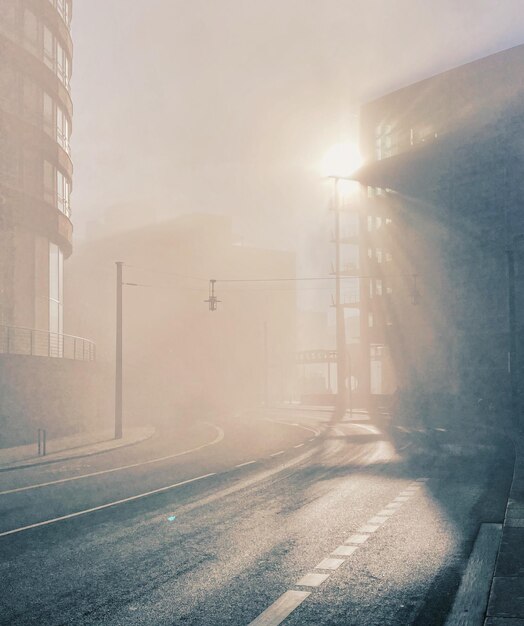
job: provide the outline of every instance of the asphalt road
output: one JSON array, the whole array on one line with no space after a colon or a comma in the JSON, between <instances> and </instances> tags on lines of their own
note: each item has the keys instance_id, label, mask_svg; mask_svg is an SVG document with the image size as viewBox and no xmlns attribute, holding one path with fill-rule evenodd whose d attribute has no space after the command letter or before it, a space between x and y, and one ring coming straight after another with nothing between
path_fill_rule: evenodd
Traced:
<instances>
[{"instance_id":1,"label":"asphalt road","mask_svg":"<svg viewBox=\"0 0 524 626\"><path fill-rule=\"evenodd\" d=\"M512 449L502 438L480 434L461 438L455 433L436 450L414 450L399 454L378 428L364 419L333 424L325 412L275 411L262 419L256 414L190 425L178 434L163 433L140 445L83 459L0 473L0 624L193 625L284 625L443 625L480 523L502 521L512 469Z\"/></svg>"}]
</instances>

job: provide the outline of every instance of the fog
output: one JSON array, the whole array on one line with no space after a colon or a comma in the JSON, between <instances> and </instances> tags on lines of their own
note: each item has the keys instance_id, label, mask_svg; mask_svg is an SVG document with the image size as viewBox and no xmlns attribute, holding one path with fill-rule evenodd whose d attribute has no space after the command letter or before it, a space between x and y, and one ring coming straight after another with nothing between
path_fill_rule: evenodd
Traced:
<instances>
[{"instance_id":1,"label":"fog","mask_svg":"<svg viewBox=\"0 0 524 626\"><path fill-rule=\"evenodd\" d=\"M523 583L524 401L524 0L26 0L0 0L0 578L4 583L0 624L194 624L200 626L275 624L440 624L524 617Z\"/></svg>"},{"instance_id":2,"label":"fog","mask_svg":"<svg viewBox=\"0 0 524 626\"><path fill-rule=\"evenodd\" d=\"M73 91L75 110L72 144L75 167L75 231L77 240L85 236L87 222L102 220L105 210L115 203L130 202L144 223L194 211L232 214L247 243L298 248L300 267L318 269L317 260L309 261L313 249L325 243L318 230L326 211L326 186L320 182L320 162L327 149L342 138L357 140L360 104L414 81L519 43L524 33L520 0L461 2L447 1L331 0L320 2L309 0L223 0L219 2L166 0L80 0L74 7L73 33L75 44Z\"/></svg>"},{"instance_id":3,"label":"fog","mask_svg":"<svg viewBox=\"0 0 524 626\"><path fill-rule=\"evenodd\" d=\"M144 408L166 383L165 371L180 370L197 347L202 353L196 367L213 360L213 349L200 330L212 323L203 303L208 279L217 277L219 253L198 237L185 259L179 251L167 256L160 252L162 237L178 229L176 218L193 214L228 215L231 219L230 245L288 251L295 256L292 272L263 263L250 277L246 267L226 267L226 278L329 277L333 262L332 217L329 211L330 183L322 178L322 157L336 141L359 142L360 106L388 92L520 42L524 30L519 24L520 2L492 3L419 2L265 1L182 2L161 0L145 1L77 2L73 24L75 44L73 157L75 162L74 213L76 250L66 269L66 290L71 306L66 313L66 327L97 340L100 359L112 362L114 315L113 261L141 258L138 266L200 279L185 292L190 310L200 311L181 331L186 339L173 340L178 349L167 359L154 352L172 329L169 319L180 321L179 293L159 299L146 291L168 287L151 283L151 277L138 276L146 294L128 296L128 344L135 345L135 374L127 373L129 390L146 371L159 390L142 390ZM436 245L421 284L426 297L420 318L426 322L417 338L397 337L401 354L397 355L413 375L421 340L431 347L445 326L446 308L438 247L440 225L428 208L420 219L411 252L401 252L405 231L398 235L398 264L408 276L399 283L406 294L410 293L412 267L429 240ZM290 339L284 360L291 363L295 349L334 348L333 282L323 281L278 286L293 297L301 311L314 310L326 315L313 331L304 312L292 324L275 322ZM248 323L248 335L261 333L260 297L273 302L276 285L247 283L235 286L258 312ZM260 400L264 383L259 353L251 370L251 398ZM359 316L346 310L346 332L351 342L359 343ZM102 283L104 296L94 315L86 312ZM229 374L237 383L245 374L243 356ZM286 400L297 396L295 375L289 376ZM321 377L325 386L323 365L301 375ZM198 395L192 382L186 380L187 399ZM395 315L401 319L412 312L403 303ZM229 307L224 285L218 284L219 295ZM246 346L240 335L230 337L233 343ZM345 248L343 263L355 263ZM143 310L133 302L148 302Z\"/></svg>"}]
</instances>

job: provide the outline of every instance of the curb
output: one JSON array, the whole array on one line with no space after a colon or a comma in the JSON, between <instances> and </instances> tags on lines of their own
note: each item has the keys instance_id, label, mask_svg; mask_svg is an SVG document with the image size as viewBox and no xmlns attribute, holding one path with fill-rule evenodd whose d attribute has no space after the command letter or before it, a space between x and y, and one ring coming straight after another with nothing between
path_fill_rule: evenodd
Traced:
<instances>
[{"instance_id":1,"label":"curb","mask_svg":"<svg viewBox=\"0 0 524 626\"><path fill-rule=\"evenodd\" d=\"M147 436L127 443L102 450L96 450L79 454L75 454L58 458L45 460L38 460L34 462L30 462L17 465L0 466L0 473L17 470L48 465L80 458L85 458L130 447L151 439L156 434L156 430L153 428Z\"/></svg>"}]
</instances>

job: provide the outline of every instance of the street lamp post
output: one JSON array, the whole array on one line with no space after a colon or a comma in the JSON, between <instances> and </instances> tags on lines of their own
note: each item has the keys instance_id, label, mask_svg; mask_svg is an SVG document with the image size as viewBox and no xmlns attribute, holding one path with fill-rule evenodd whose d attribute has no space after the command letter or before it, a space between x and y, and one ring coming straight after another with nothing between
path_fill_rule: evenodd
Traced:
<instances>
[{"instance_id":1,"label":"street lamp post","mask_svg":"<svg viewBox=\"0 0 524 626\"><path fill-rule=\"evenodd\" d=\"M333 146L324 157L324 170L327 177L333 181L333 207L335 218L335 231L334 235L335 251L335 301L336 323L337 373L337 395L335 411L336 416L341 418L345 415L348 398L348 393L346 385L347 375L347 353L344 306L342 302L341 291L341 235L340 230L341 198L340 181L355 182L351 175L359 168L362 162L357 145L353 143L341 143Z\"/></svg>"},{"instance_id":2,"label":"street lamp post","mask_svg":"<svg viewBox=\"0 0 524 626\"><path fill-rule=\"evenodd\" d=\"M341 210L340 201L340 188L339 190L340 177L333 177L334 185L334 190L333 207L335 218L335 231L334 235L335 243L335 297L336 331L337 371L337 388L336 411L337 417L341 418L345 415L346 407L346 345L345 328L344 309L342 305L341 290L341 253L340 230L340 214Z\"/></svg>"}]
</instances>

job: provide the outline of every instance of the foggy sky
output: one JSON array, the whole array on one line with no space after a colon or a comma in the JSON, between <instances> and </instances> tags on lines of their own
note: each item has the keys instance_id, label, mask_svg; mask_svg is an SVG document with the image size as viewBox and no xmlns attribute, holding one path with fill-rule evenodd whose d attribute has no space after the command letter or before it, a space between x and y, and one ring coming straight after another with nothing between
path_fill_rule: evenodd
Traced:
<instances>
[{"instance_id":1,"label":"foggy sky","mask_svg":"<svg viewBox=\"0 0 524 626\"><path fill-rule=\"evenodd\" d=\"M314 263L317 248L325 243L326 188L320 179L319 161L330 145L342 139L357 138L359 104L413 81L524 42L523 0L486 1L426 0L109 0L75 0L73 30L75 48L73 82L74 113L72 146L75 167L73 205L76 236L81 238L87 221L99 219L108 205L127 201L143 208L144 218L155 213L160 218L193 211L233 213L246 242L308 250Z\"/></svg>"}]
</instances>

